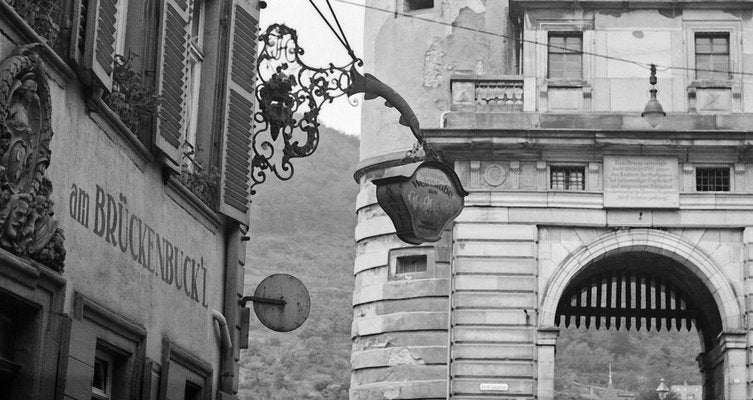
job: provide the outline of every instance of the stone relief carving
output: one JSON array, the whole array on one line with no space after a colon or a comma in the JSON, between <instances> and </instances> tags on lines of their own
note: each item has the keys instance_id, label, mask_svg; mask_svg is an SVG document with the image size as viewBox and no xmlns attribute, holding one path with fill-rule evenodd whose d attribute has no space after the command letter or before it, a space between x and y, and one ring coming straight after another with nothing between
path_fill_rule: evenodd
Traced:
<instances>
[{"instance_id":1,"label":"stone relief carving","mask_svg":"<svg viewBox=\"0 0 753 400\"><path fill-rule=\"evenodd\" d=\"M11 55L0 64L0 247L18 256L30 258L59 271L63 269L65 256L63 232L54 216L53 203L51 199L52 185L46 174L51 155L49 145L52 135L50 90L45 76L43 64L37 52L39 43L17 47Z\"/></svg>"},{"instance_id":2,"label":"stone relief carving","mask_svg":"<svg viewBox=\"0 0 753 400\"><path fill-rule=\"evenodd\" d=\"M502 165L496 164L491 164L486 167L484 174L484 179L487 184L491 186L496 187L502 185L506 181L508 173L506 169Z\"/></svg>"}]
</instances>

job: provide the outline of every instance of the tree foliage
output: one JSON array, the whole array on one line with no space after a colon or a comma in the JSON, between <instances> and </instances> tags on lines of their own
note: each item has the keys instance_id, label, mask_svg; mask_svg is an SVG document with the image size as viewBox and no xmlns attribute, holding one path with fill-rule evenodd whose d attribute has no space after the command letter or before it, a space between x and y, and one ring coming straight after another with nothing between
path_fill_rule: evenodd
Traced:
<instances>
[{"instance_id":1,"label":"tree foliage","mask_svg":"<svg viewBox=\"0 0 753 400\"><path fill-rule=\"evenodd\" d=\"M678 384L701 385L701 377L695 358L701 351L697 333L684 331L661 332L601 330L570 328L561 330L556 349L555 380L555 388L557 400L578 400L572 396L590 398L587 394L589 387L606 387L609 379L608 372L610 363L613 374L613 385L619 391L637 393L636 400L657 400L655 389L663 377L667 385Z\"/></svg>"}]
</instances>

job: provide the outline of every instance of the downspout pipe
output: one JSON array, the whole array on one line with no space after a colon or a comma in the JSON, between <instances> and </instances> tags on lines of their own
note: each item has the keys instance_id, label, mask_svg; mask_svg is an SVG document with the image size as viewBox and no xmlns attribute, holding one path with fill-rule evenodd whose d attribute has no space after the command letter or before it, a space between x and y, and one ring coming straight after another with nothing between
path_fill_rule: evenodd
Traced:
<instances>
[{"instance_id":1,"label":"downspout pipe","mask_svg":"<svg viewBox=\"0 0 753 400\"><path fill-rule=\"evenodd\" d=\"M233 221L229 223L226 230L225 254L223 314L230 338L238 338L237 328L239 323L239 296L238 289L240 260L239 256L241 240L241 234L238 223ZM232 346L232 342L238 341L230 341L231 345L221 351L221 376L219 389L223 392L230 395L234 394L237 383L236 368L236 361L239 355L239 346Z\"/></svg>"},{"instance_id":2,"label":"downspout pipe","mask_svg":"<svg viewBox=\"0 0 753 400\"><path fill-rule=\"evenodd\" d=\"M212 317L217 323L219 327L220 333L220 341L222 351L232 350L232 342L230 333L227 322L223 314L218 311L213 309L211 312Z\"/></svg>"}]
</instances>

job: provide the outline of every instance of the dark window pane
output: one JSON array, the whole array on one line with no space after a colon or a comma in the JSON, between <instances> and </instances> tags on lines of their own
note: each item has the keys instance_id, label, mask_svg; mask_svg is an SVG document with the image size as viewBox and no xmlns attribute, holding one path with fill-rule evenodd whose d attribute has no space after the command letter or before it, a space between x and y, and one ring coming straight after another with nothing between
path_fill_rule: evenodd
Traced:
<instances>
[{"instance_id":1,"label":"dark window pane","mask_svg":"<svg viewBox=\"0 0 753 400\"><path fill-rule=\"evenodd\" d=\"M188 381L187 380L185 384L184 397L185 400L200 400L202 393L202 388L199 386Z\"/></svg>"},{"instance_id":2,"label":"dark window pane","mask_svg":"<svg viewBox=\"0 0 753 400\"><path fill-rule=\"evenodd\" d=\"M397 258L396 274L401 274L421 272L425 272L427 269L427 260L426 255L420 255L416 256L405 256Z\"/></svg>"},{"instance_id":3,"label":"dark window pane","mask_svg":"<svg viewBox=\"0 0 753 400\"><path fill-rule=\"evenodd\" d=\"M404 7L405 11L412 11L426 9L430 9L434 7L434 0L405 0Z\"/></svg>"},{"instance_id":4,"label":"dark window pane","mask_svg":"<svg viewBox=\"0 0 753 400\"><path fill-rule=\"evenodd\" d=\"M108 362L95 357L94 368L94 372L91 385L93 389L98 389L107 395L107 387L108 367Z\"/></svg>"},{"instance_id":5,"label":"dark window pane","mask_svg":"<svg viewBox=\"0 0 753 400\"><path fill-rule=\"evenodd\" d=\"M730 191L730 173L729 168L696 168L696 191Z\"/></svg>"}]
</instances>

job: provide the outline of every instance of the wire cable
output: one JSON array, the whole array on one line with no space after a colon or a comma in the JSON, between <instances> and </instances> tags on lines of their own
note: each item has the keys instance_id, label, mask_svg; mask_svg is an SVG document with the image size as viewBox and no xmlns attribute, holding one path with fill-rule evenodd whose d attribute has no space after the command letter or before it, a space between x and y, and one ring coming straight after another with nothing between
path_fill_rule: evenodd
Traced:
<instances>
[{"instance_id":1,"label":"wire cable","mask_svg":"<svg viewBox=\"0 0 753 400\"><path fill-rule=\"evenodd\" d=\"M337 32L329 21L320 10L318 6L315 4L313 0L308 0L309 2L314 8L317 12L321 18L327 25L340 42L346 49L346 50L349 49L349 46L343 38L341 38L340 34Z\"/></svg>"},{"instance_id":2,"label":"wire cable","mask_svg":"<svg viewBox=\"0 0 753 400\"><path fill-rule=\"evenodd\" d=\"M314 8L317 12L321 18L327 25L343 46L348 53L352 60L358 60L353 49L351 47L344 32L337 16L333 9L329 0L325 0L334 20L337 25L339 32L333 27L328 18L324 16L322 12L313 0L309 0L309 2Z\"/></svg>"},{"instance_id":3,"label":"wire cable","mask_svg":"<svg viewBox=\"0 0 753 400\"><path fill-rule=\"evenodd\" d=\"M528 43L553 49L564 50L570 53L585 55L621 62L632 64L644 68L649 69L651 64L620 57L611 56L595 52L571 50L563 47L540 42L535 40L513 37L512 36L456 24L405 13L395 10L391 10L365 4L361 4L350 0L333 0L337 2L367 9L395 15L426 22L486 35L498 37L517 42ZM656 64L661 71L676 70L717 73L722 73L732 75L749 76L753 76L753 72L727 71L700 68L696 68Z\"/></svg>"}]
</instances>

